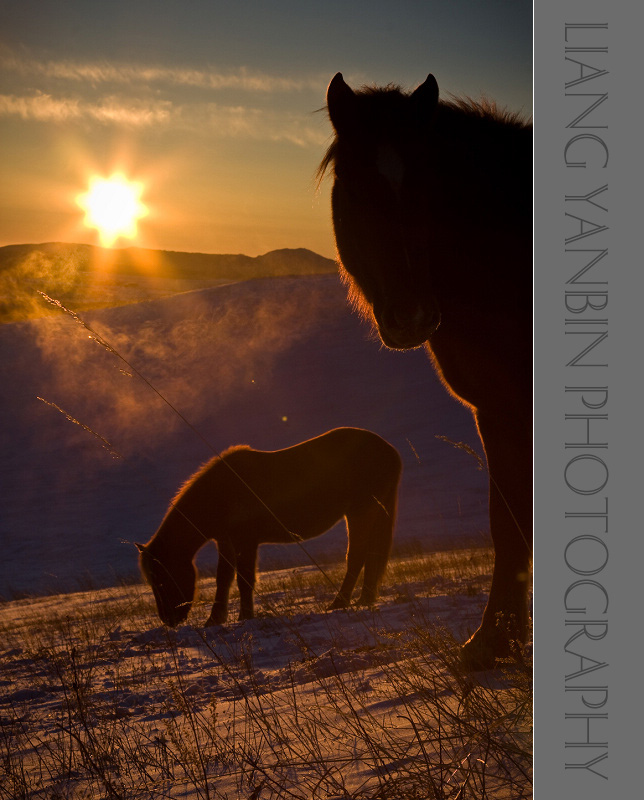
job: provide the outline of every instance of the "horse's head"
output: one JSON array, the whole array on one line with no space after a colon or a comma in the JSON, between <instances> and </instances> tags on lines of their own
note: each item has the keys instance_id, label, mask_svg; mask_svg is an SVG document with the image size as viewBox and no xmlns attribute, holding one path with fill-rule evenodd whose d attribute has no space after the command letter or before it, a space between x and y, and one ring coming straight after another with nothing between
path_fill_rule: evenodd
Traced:
<instances>
[{"instance_id":1,"label":"horse's head","mask_svg":"<svg viewBox=\"0 0 644 800\"><path fill-rule=\"evenodd\" d=\"M404 349L420 346L434 333L440 322L440 310L432 281L431 264L435 246L428 231L427 180L428 141L438 101L438 85L432 75L409 96L396 88L352 90L338 73L330 83L327 93L328 112L337 136L320 168L321 174L333 163L335 178L332 195L333 222L338 253L354 299L362 310L372 314L382 340L389 348Z\"/></svg>"},{"instance_id":2,"label":"horse's head","mask_svg":"<svg viewBox=\"0 0 644 800\"><path fill-rule=\"evenodd\" d=\"M175 627L186 620L194 598L196 581L196 571L192 561L181 559L164 560L151 552L149 546L136 544L140 554L139 561L142 574L153 590L159 616L162 622L169 627Z\"/></svg>"}]
</instances>

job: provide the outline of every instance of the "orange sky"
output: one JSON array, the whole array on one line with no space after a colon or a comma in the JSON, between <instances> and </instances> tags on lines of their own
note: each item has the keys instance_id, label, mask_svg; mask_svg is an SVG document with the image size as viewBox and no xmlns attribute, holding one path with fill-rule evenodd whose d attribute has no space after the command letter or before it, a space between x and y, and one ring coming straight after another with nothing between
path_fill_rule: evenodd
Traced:
<instances>
[{"instance_id":1,"label":"orange sky","mask_svg":"<svg viewBox=\"0 0 644 800\"><path fill-rule=\"evenodd\" d=\"M134 245L164 249L257 255L280 247L305 247L333 257L328 181L317 191L314 174L332 133L326 115L320 112L328 82L338 69L352 85L395 82L412 89L432 70L443 90L478 96L485 94L510 107L531 111L531 3L461 0L450 2L310 2L279 0L268 5L257 0L235 4L195 0L189 4L147 0L93 4L77 0L15 0L0 7L0 244L53 241L99 243L98 231L83 224L85 216L75 199L87 190L91 177L107 177L117 171L142 184L141 200L149 211L139 222L136 239L116 239L115 246Z\"/></svg>"}]
</instances>

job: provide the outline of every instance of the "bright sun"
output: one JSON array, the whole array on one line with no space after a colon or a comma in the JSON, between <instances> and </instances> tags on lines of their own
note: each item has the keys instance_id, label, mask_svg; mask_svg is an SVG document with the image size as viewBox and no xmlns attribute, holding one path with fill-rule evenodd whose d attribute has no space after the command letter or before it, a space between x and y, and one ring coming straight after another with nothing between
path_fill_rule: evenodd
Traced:
<instances>
[{"instance_id":1,"label":"bright sun","mask_svg":"<svg viewBox=\"0 0 644 800\"><path fill-rule=\"evenodd\" d=\"M103 246L110 247L118 237L133 238L137 235L137 220L148 214L148 208L139 200L143 189L143 184L127 180L123 174L115 173L108 179L97 177L91 178L88 191L76 198L77 203L85 212L85 226L97 228Z\"/></svg>"}]
</instances>

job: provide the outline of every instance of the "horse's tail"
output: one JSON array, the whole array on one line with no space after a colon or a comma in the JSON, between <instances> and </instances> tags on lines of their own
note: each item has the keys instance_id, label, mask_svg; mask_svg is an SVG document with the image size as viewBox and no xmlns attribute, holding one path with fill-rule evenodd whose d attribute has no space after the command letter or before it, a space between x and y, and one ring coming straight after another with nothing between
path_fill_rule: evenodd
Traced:
<instances>
[{"instance_id":1,"label":"horse's tail","mask_svg":"<svg viewBox=\"0 0 644 800\"><path fill-rule=\"evenodd\" d=\"M402 467L401 460L396 448L390 447L390 458L383 459L382 464L385 470L378 490L370 497L369 508L365 521L368 525L366 548L364 559L364 581L361 602L369 604L374 602L387 567L391 551L397 511L398 490Z\"/></svg>"},{"instance_id":2,"label":"horse's tail","mask_svg":"<svg viewBox=\"0 0 644 800\"><path fill-rule=\"evenodd\" d=\"M391 552L397 511L398 487L398 480L395 485L389 488L382 497L376 498L381 510L379 514L379 523L374 528L374 536L373 545L370 551L374 560L374 574L376 585L380 584L384 576Z\"/></svg>"},{"instance_id":3,"label":"horse's tail","mask_svg":"<svg viewBox=\"0 0 644 800\"><path fill-rule=\"evenodd\" d=\"M383 488L380 497L376 498L380 504L388 522L383 531L380 544L381 556L384 560L379 577L381 579L387 565L393 541L393 534L397 516L399 484L401 479L403 466L401 456L396 448L388 443L389 447L389 453L387 458L383 460L387 470Z\"/></svg>"}]
</instances>

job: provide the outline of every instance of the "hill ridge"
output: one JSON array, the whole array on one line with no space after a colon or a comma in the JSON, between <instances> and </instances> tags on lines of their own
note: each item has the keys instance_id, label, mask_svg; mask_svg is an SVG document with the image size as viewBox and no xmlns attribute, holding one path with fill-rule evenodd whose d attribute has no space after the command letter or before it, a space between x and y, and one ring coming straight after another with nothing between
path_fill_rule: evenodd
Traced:
<instances>
[{"instance_id":1,"label":"hill ridge","mask_svg":"<svg viewBox=\"0 0 644 800\"><path fill-rule=\"evenodd\" d=\"M72 304L78 311L122 305L174 295L187 291L215 286L223 282L242 281L256 278L315 275L335 272L336 268L334 261L305 248L281 248L256 256L161 250L133 247L109 249L87 244L56 242L45 242L37 244L16 244L0 247L0 324L47 315L48 311L38 292L44 292L65 304Z\"/></svg>"}]
</instances>

